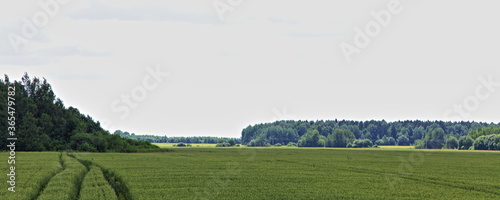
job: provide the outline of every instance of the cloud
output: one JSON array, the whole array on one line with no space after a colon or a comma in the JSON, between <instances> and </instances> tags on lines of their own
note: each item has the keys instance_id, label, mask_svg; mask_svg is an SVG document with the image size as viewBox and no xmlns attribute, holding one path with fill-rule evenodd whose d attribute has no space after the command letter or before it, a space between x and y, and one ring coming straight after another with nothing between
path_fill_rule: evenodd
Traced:
<instances>
[{"instance_id":1,"label":"cloud","mask_svg":"<svg viewBox=\"0 0 500 200\"><path fill-rule=\"evenodd\" d=\"M295 24L299 23L299 20L295 19L287 19L272 17L268 17L270 18L266 18L270 21L274 23L285 24Z\"/></svg>"},{"instance_id":2,"label":"cloud","mask_svg":"<svg viewBox=\"0 0 500 200\"><path fill-rule=\"evenodd\" d=\"M78 56L95 57L108 56L111 54L108 52L98 52L89 50L81 46L56 46L58 47L54 47L46 49L35 51L32 53L38 55L55 56L59 57L70 56Z\"/></svg>"},{"instance_id":3,"label":"cloud","mask_svg":"<svg viewBox=\"0 0 500 200\"><path fill-rule=\"evenodd\" d=\"M0 55L17 55L19 54L15 52L14 47L18 41L16 41L15 36L17 36L24 38L20 31L21 31L19 27L23 27L20 23L18 27L13 25L8 24L4 26L5 29L0 30L0 43ZM51 41L50 37L46 34L41 31L32 38L28 40L27 38L28 43L21 43L17 44L20 51L21 50L22 51L26 45L32 42L44 43L45 44L50 43Z\"/></svg>"},{"instance_id":4,"label":"cloud","mask_svg":"<svg viewBox=\"0 0 500 200\"><path fill-rule=\"evenodd\" d=\"M19 65L26 66L37 65L41 65L53 63L57 60L56 59L55 57L40 56L32 55L0 55L0 65Z\"/></svg>"},{"instance_id":5,"label":"cloud","mask_svg":"<svg viewBox=\"0 0 500 200\"><path fill-rule=\"evenodd\" d=\"M324 33L302 32L288 32L284 34L284 35L296 37L324 37L341 36L349 35L352 33L346 33L348 32L342 33L344 32L336 32Z\"/></svg>"},{"instance_id":6,"label":"cloud","mask_svg":"<svg viewBox=\"0 0 500 200\"><path fill-rule=\"evenodd\" d=\"M91 1L89 6L69 13L66 15L73 19L100 20L104 20L115 19L127 21L131 20L146 21L167 21L184 22L198 24L219 24L221 23L216 15L204 15L184 14L168 10L160 6L154 6L150 5L146 6L124 7L114 7L103 4L97 1Z\"/></svg>"},{"instance_id":7,"label":"cloud","mask_svg":"<svg viewBox=\"0 0 500 200\"><path fill-rule=\"evenodd\" d=\"M63 80L72 80L70 81L81 80L92 81L105 79L107 77L98 72L90 70L80 69L74 69L70 70L64 69L60 69L56 70L52 70L48 72L48 74L58 79Z\"/></svg>"},{"instance_id":8,"label":"cloud","mask_svg":"<svg viewBox=\"0 0 500 200\"><path fill-rule=\"evenodd\" d=\"M38 50L27 52L21 52L17 54L8 54L0 53L0 65L19 65L23 66L36 65L42 65L54 63L58 61L61 57L74 56L95 57L108 56L111 54L108 52L98 52L89 50L81 46L58 46L55 47Z\"/></svg>"}]
</instances>

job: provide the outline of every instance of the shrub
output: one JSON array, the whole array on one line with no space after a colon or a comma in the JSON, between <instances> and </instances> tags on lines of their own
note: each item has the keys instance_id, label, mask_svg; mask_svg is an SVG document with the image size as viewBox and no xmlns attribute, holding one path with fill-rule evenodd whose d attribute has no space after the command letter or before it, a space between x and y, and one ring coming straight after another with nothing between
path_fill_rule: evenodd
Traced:
<instances>
[{"instance_id":1,"label":"shrub","mask_svg":"<svg viewBox=\"0 0 500 200\"><path fill-rule=\"evenodd\" d=\"M218 147L230 147L233 146L229 143L219 143L215 146Z\"/></svg>"},{"instance_id":2,"label":"shrub","mask_svg":"<svg viewBox=\"0 0 500 200\"><path fill-rule=\"evenodd\" d=\"M236 143L234 139L229 139L228 142L230 145L230 146L234 146Z\"/></svg>"},{"instance_id":3,"label":"shrub","mask_svg":"<svg viewBox=\"0 0 500 200\"><path fill-rule=\"evenodd\" d=\"M191 145L189 144L184 143L180 142L182 143L175 144L172 146L183 147L191 147Z\"/></svg>"},{"instance_id":4,"label":"shrub","mask_svg":"<svg viewBox=\"0 0 500 200\"><path fill-rule=\"evenodd\" d=\"M351 146L351 147L356 148L361 148L372 147L373 145L373 143L368 139L363 139L365 140L357 139L359 140L355 140Z\"/></svg>"},{"instance_id":5,"label":"shrub","mask_svg":"<svg viewBox=\"0 0 500 200\"><path fill-rule=\"evenodd\" d=\"M297 143L293 142L289 142L286 146L291 147L297 147Z\"/></svg>"},{"instance_id":6,"label":"shrub","mask_svg":"<svg viewBox=\"0 0 500 200\"><path fill-rule=\"evenodd\" d=\"M474 141L473 146L475 150L500 150L499 148L500 146L500 134L494 134L490 135L484 135L480 136Z\"/></svg>"},{"instance_id":7,"label":"shrub","mask_svg":"<svg viewBox=\"0 0 500 200\"><path fill-rule=\"evenodd\" d=\"M469 136L461 136L458 142L460 147L460 149L464 150L468 150L472 145L473 147L474 140Z\"/></svg>"}]
</instances>

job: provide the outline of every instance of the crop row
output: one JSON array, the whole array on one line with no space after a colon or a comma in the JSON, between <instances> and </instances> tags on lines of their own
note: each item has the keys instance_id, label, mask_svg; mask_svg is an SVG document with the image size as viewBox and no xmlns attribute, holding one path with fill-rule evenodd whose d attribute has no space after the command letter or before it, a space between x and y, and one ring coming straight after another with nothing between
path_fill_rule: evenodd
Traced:
<instances>
[{"instance_id":1,"label":"crop row","mask_svg":"<svg viewBox=\"0 0 500 200\"><path fill-rule=\"evenodd\" d=\"M105 178L101 169L95 165L91 165L89 171L85 177L83 181L80 193L80 200L94 200L98 199L115 200L117 199L115 192L109 184Z\"/></svg>"},{"instance_id":2,"label":"crop row","mask_svg":"<svg viewBox=\"0 0 500 200\"><path fill-rule=\"evenodd\" d=\"M59 157L61 153L53 152L46 152L42 153L30 152L20 152L16 154L15 173L16 173L15 180L15 192L8 191L7 189L11 185L2 179L1 184L2 188L0 191L0 199L33 199L37 197L40 191L49 181L53 176L62 170ZM1 172L8 172L8 165L1 165ZM7 157L7 153L0 153L0 156Z\"/></svg>"},{"instance_id":3,"label":"crop row","mask_svg":"<svg viewBox=\"0 0 500 200\"><path fill-rule=\"evenodd\" d=\"M75 159L67 156L66 154L61 154L61 160L63 167L63 171L55 175L49 182L38 198L38 200L49 200L62 199L68 200L77 199L79 192L81 183L84 177L87 172L87 168L85 166Z\"/></svg>"},{"instance_id":4,"label":"crop row","mask_svg":"<svg viewBox=\"0 0 500 200\"><path fill-rule=\"evenodd\" d=\"M93 162L113 171L120 176L128 187L133 198L138 200L165 199L498 199L500 174L491 172L500 171L500 161L497 153L419 151L310 149L254 149L248 148L236 149L192 148L165 153L154 153L124 154L106 153L102 154L78 153L79 157Z\"/></svg>"}]
</instances>

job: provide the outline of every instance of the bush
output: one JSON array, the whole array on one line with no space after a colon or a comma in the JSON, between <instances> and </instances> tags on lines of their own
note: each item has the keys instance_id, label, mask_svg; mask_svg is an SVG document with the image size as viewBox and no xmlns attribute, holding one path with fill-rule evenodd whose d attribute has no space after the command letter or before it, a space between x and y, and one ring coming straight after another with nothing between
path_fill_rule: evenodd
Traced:
<instances>
[{"instance_id":1,"label":"bush","mask_svg":"<svg viewBox=\"0 0 500 200\"><path fill-rule=\"evenodd\" d=\"M289 142L286 146L291 147L297 147L297 143L293 142Z\"/></svg>"},{"instance_id":2,"label":"bush","mask_svg":"<svg viewBox=\"0 0 500 200\"><path fill-rule=\"evenodd\" d=\"M92 152L97 152L97 149L93 146L90 144L86 142L84 142L77 150L81 151Z\"/></svg>"},{"instance_id":3,"label":"bush","mask_svg":"<svg viewBox=\"0 0 500 200\"><path fill-rule=\"evenodd\" d=\"M426 148L425 143L425 141L423 140L416 140L414 145L415 147L415 149L424 149Z\"/></svg>"},{"instance_id":4,"label":"bush","mask_svg":"<svg viewBox=\"0 0 500 200\"><path fill-rule=\"evenodd\" d=\"M264 140L260 138L252 140L247 144L247 146L252 147L261 146L265 146L265 140Z\"/></svg>"},{"instance_id":5,"label":"bush","mask_svg":"<svg viewBox=\"0 0 500 200\"><path fill-rule=\"evenodd\" d=\"M458 142L461 150L468 150L472 145L473 147L474 140L469 136L461 136Z\"/></svg>"},{"instance_id":6,"label":"bush","mask_svg":"<svg viewBox=\"0 0 500 200\"><path fill-rule=\"evenodd\" d=\"M230 145L231 146L235 146L236 143L234 139L229 139L228 142Z\"/></svg>"},{"instance_id":7,"label":"bush","mask_svg":"<svg viewBox=\"0 0 500 200\"><path fill-rule=\"evenodd\" d=\"M484 135L480 136L474 141L473 146L475 150L500 150L500 134L494 134L490 135Z\"/></svg>"},{"instance_id":8,"label":"bush","mask_svg":"<svg viewBox=\"0 0 500 200\"><path fill-rule=\"evenodd\" d=\"M372 141L368 139L363 139L365 140L357 139L359 140L355 140L351 146L353 148L361 148L372 147L373 145ZM349 145L348 146L349 148Z\"/></svg>"},{"instance_id":9,"label":"bush","mask_svg":"<svg viewBox=\"0 0 500 200\"><path fill-rule=\"evenodd\" d=\"M191 147L191 144L181 143L183 142L176 144L172 145L174 146L181 147Z\"/></svg>"},{"instance_id":10,"label":"bush","mask_svg":"<svg viewBox=\"0 0 500 200\"><path fill-rule=\"evenodd\" d=\"M273 146L280 147L283 145L281 143L277 143Z\"/></svg>"},{"instance_id":11,"label":"bush","mask_svg":"<svg viewBox=\"0 0 500 200\"><path fill-rule=\"evenodd\" d=\"M229 143L219 143L215 146L218 147L230 147L233 146Z\"/></svg>"}]
</instances>

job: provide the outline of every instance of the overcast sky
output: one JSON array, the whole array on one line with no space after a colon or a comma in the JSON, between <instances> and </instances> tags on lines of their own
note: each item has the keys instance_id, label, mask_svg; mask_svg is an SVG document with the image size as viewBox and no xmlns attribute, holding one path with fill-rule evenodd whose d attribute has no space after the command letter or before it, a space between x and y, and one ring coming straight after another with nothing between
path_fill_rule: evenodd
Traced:
<instances>
[{"instance_id":1,"label":"overcast sky","mask_svg":"<svg viewBox=\"0 0 500 200\"><path fill-rule=\"evenodd\" d=\"M384 120L389 121L411 119L434 120L460 120L500 122L500 49L499 2L492 0L465 1L449 0L434 1L380 0L333 1L329 0L257 0L129 1L119 0L97 1L16 0L0 2L0 71L18 81L25 71L31 76L45 77L66 106L72 106L100 121L104 127L112 132L117 129L143 134L152 134L172 136L189 136L202 135L239 137L243 128L251 124L286 119L315 120L319 119Z\"/></svg>"}]
</instances>

